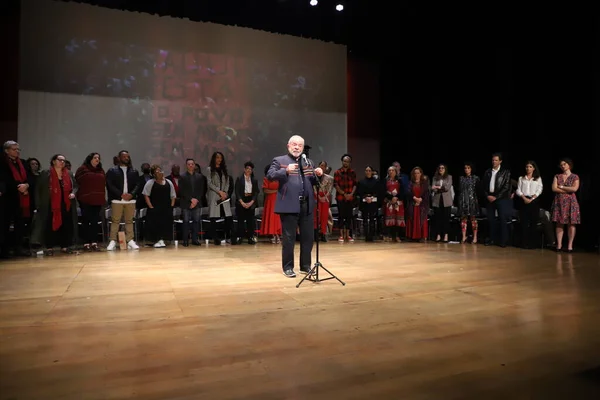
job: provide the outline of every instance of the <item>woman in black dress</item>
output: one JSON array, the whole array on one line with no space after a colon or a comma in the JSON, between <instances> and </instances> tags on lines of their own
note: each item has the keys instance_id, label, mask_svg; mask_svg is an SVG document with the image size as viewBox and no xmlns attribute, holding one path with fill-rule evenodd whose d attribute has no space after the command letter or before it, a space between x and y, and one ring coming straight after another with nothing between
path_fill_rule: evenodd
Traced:
<instances>
[{"instance_id":1,"label":"woman in black dress","mask_svg":"<svg viewBox=\"0 0 600 400\"><path fill-rule=\"evenodd\" d=\"M176 198L176 193L173 185L169 180L165 179L164 174L160 166L152 164L151 171L152 178L146 183L142 192L148 208L146 218L146 231L147 239L154 242L154 248L159 248L166 247L165 240L170 240L173 236L173 208Z\"/></svg>"}]
</instances>

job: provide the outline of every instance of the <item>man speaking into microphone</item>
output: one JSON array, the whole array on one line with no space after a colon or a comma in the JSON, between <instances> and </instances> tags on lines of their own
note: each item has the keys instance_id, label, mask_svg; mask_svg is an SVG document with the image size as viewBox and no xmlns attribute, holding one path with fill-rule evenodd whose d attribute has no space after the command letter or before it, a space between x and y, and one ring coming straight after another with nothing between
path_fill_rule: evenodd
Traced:
<instances>
[{"instance_id":1,"label":"man speaking into microphone","mask_svg":"<svg viewBox=\"0 0 600 400\"><path fill-rule=\"evenodd\" d=\"M317 176L322 176L323 172L320 168L313 168L313 162L303 154L304 146L304 138L294 135L289 140L287 146L288 154L274 158L267 174L267 179L280 181L275 206L275 213L280 215L282 227L282 260L283 274L287 277L292 278L296 277L294 270L294 249L296 233L296 228L299 227L300 235L300 272L307 274L311 269L311 257L314 235L314 225L313 212L315 205L313 186L317 184Z\"/></svg>"}]
</instances>

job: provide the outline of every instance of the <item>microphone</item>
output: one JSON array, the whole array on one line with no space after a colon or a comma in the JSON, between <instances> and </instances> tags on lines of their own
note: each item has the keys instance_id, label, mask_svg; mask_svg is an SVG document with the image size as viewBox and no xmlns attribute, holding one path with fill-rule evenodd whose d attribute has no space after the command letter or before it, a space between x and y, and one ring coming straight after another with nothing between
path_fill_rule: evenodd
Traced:
<instances>
[{"instance_id":1,"label":"microphone","mask_svg":"<svg viewBox=\"0 0 600 400\"><path fill-rule=\"evenodd\" d=\"M301 158L302 156L302 158L305 162L307 166L311 166L311 164L307 157L305 153L302 153Z\"/></svg>"}]
</instances>

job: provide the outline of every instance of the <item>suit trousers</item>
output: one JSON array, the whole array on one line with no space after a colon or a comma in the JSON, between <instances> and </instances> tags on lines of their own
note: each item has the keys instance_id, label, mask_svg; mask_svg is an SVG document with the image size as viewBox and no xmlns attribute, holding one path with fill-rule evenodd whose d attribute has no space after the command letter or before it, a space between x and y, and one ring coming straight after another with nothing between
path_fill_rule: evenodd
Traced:
<instances>
[{"instance_id":1,"label":"suit trousers","mask_svg":"<svg viewBox=\"0 0 600 400\"><path fill-rule=\"evenodd\" d=\"M294 269L294 250L296 234L296 228L299 227L300 235L300 269L306 271L311 270L311 255L314 237L314 218L313 213L308 213L308 203L303 201L300 205L300 213L282 213L280 216L282 227L282 267L284 271Z\"/></svg>"}]
</instances>

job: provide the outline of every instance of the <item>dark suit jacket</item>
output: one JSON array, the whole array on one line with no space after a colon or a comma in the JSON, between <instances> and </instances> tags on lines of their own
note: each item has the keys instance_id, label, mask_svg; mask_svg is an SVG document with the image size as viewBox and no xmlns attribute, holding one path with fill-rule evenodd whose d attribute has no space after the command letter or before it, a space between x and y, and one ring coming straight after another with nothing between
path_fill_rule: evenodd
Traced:
<instances>
[{"instance_id":1,"label":"dark suit jacket","mask_svg":"<svg viewBox=\"0 0 600 400\"><path fill-rule=\"evenodd\" d=\"M318 183L312 166L310 166L315 164L309 159L309 166L300 157L297 161L289 154L283 156L275 157L272 162L266 177L270 180L275 180L279 181L279 185L275 207L275 213L281 214L290 213L296 214L300 212L300 205L299 196L302 195L306 197L308 201L308 209L309 215L314 210L315 201L312 187ZM288 175L286 169L288 165L295 163L302 164L303 177L298 169Z\"/></svg>"},{"instance_id":2,"label":"dark suit jacket","mask_svg":"<svg viewBox=\"0 0 600 400\"><path fill-rule=\"evenodd\" d=\"M207 189L206 180L204 176L198 173L190 174L187 172L180 176L179 180L180 200L180 204L182 208L190 209L191 198L197 199L199 203L198 203L197 207L203 207L206 203L206 197ZM192 180L194 184L194 187L192 191Z\"/></svg>"},{"instance_id":3,"label":"dark suit jacket","mask_svg":"<svg viewBox=\"0 0 600 400\"><path fill-rule=\"evenodd\" d=\"M17 188L18 184L29 183L28 180L17 182L14 178L10 168L8 159L5 154L0 154L0 192L2 195L5 205L9 205L13 207L18 207L20 195ZM27 164L25 160L21 159L22 163L27 172ZM29 195L33 197L32 189L30 186ZM26 176L29 180L29 175Z\"/></svg>"},{"instance_id":4,"label":"dark suit jacket","mask_svg":"<svg viewBox=\"0 0 600 400\"><path fill-rule=\"evenodd\" d=\"M235 185L236 203L236 207L241 207L239 201L245 197L245 181L244 174L236 179ZM254 200L253 206L250 208L252 209L256 208L258 201L258 196L260 188L259 187L257 181L254 177L251 177L252 187L252 200Z\"/></svg>"}]
</instances>

